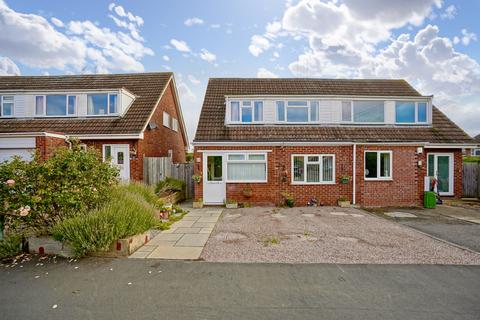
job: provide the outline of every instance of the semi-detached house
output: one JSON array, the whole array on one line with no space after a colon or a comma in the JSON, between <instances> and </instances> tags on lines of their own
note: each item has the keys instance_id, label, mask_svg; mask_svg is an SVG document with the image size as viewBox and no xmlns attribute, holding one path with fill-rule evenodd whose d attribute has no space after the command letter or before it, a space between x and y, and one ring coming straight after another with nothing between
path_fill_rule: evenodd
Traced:
<instances>
[{"instance_id":1,"label":"semi-detached house","mask_svg":"<svg viewBox=\"0 0 480 320\"><path fill-rule=\"evenodd\" d=\"M124 180L143 180L143 157L171 157L174 163L184 163L188 141L173 73L138 73L133 74L82 75L68 76L8 76L0 77L0 161L7 160L16 155L27 159L31 158L33 151L37 151L42 159L49 157L57 147L67 146L72 138L78 139L86 147L94 147L100 151L104 159L108 159L120 169L120 177Z\"/></svg>"},{"instance_id":2,"label":"semi-detached house","mask_svg":"<svg viewBox=\"0 0 480 320\"><path fill-rule=\"evenodd\" d=\"M230 199L252 204L283 204L285 192L293 195L297 205L304 205L312 198L325 205L334 205L342 196L356 204L366 206L416 206L422 203L424 190L430 189L430 176L438 179L438 191L441 196L460 198L462 190L462 149L472 147L473 140L432 104L432 96L423 96L404 80L365 80L313 79L267 79L215 78L209 80L194 142L195 174L201 176L201 181L195 185L195 197L207 204L219 204Z\"/></svg>"}]
</instances>

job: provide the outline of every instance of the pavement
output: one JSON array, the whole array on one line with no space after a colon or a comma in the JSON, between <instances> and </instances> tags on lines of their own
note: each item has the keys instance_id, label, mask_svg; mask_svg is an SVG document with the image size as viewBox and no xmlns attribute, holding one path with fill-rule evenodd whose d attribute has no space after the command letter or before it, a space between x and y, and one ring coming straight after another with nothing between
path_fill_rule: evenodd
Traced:
<instances>
[{"instance_id":1,"label":"pavement","mask_svg":"<svg viewBox=\"0 0 480 320\"><path fill-rule=\"evenodd\" d=\"M129 258L143 259L146 258L148 259L193 260L199 259L203 249L213 229L223 210L222 208L206 208L198 209L188 208L188 213L179 221L172 224L169 230L166 230L159 233L146 244L133 253Z\"/></svg>"},{"instance_id":2,"label":"pavement","mask_svg":"<svg viewBox=\"0 0 480 320\"><path fill-rule=\"evenodd\" d=\"M0 316L1 320L20 319L82 320L87 319L330 319L431 319L440 320L463 319L478 320L480 313L480 267L474 266L394 265L256 264L241 264L154 260L148 259L111 259L89 258L76 262L61 261L50 263L33 261L10 268L0 267Z\"/></svg>"},{"instance_id":3,"label":"pavement","mask_svg":"<svg viewBox=\"0 0 480 320\"><path fill-rule=\"evenodd\" d=\"M480 221L480 208L465 208L442 205L432 209L392 209L392 211L413 213L417 218L392 218L386 217L380 212L376 212L376 214L397 222L435 237L480 253L480 224L475 221Z\"/></svg>"}]
</instances>

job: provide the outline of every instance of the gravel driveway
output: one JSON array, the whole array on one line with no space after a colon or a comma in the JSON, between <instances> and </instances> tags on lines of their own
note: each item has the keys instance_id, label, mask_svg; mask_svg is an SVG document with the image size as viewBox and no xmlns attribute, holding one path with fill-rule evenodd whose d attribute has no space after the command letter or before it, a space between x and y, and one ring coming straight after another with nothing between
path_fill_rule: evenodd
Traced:
<instances>
[{"instance_id":1,"label":"gravel driveway","mask_svg":"<svg viewBox=\"0 0 480 320\"><path fill-rule=\"evenodd\" d=\"M224 211L208 241L200 257L207 261L224 262L273 262L296 263L334 263L351 264L355 263L396 264L473 264L480 265L480 255L470 252L431 238L407 227L372 215L361 210L350 208L346 209L334 207L298 208L291 209L256 207Z\"/></svg>"}]
</instances>

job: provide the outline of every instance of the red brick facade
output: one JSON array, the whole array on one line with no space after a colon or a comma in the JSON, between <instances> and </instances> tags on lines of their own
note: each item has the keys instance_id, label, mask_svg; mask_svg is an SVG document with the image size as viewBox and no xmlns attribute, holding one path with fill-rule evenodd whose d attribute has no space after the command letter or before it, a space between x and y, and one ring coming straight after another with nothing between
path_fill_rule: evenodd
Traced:
<instances>
[{"instance_id":1,"label":"red brick facade","mask_svg":"<svg viewBox=\"0 0 480 320\"><path fill-rule=\"evenodd\" d=\"M353 176L353 145L346 146L266 146L244 147L195 147L194 157L195 163L194 174L203 176L203 154L198 150L268 150L267 157L267 183L226 183L226 197L237 201L260 205L273 204L277 205L283 203L282 191L294 194L296 206L304 206L312 198L316 198L319 203L326 205L336 205L339 197L343 196L353 202L353 178L346 184L340 183L340 176ZM433 150L423 149L423 153L417 154L417 146L388 146L356 145L356 204L372 207L379 206L420 206L423 200L424 180L426 173L426 152L447 152L454 153L454 189L455 197L461 197L462 188L461 173L462 161L461 150ZM335 154L335 184L305 185L292 185L291 163L292 154ZM392 151L392 180L386 181L369 181L364 179L364 153L368 150L379 150ZM195 185L195 199L203 198L203 178L201 183ZM254 193L252 197L245 197L243 190L248 184ZM423 161L419 167L418 160Z\"/></svg>"},{"instance_id":2,"label":"red brick facade","mask_svg":"<svg viewBox=\"0 0 480 320\"><path fill-rule=\"evenodd\" d=\"M68 144L65 140L65 138L48 136L36 136L35 139L36 147L40 160L44 160L49 157L52 156L55 150L56 149L60 147L66 147L69 145Z\"/></svg>"}]
</instances>

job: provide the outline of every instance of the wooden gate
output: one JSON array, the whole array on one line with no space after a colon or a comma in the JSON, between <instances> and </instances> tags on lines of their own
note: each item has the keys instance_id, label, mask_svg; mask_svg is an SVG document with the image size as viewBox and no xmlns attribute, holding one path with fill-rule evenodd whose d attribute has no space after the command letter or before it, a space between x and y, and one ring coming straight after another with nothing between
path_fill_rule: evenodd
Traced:
<instances>
[{"instance_id":1,"label":"wooden gate","mask_svg":"<svg viewBox=\"0 0 480 320\"><path fill-rule=\"evenodd\" d=\"M462 179L463 183L463 187L462 194L463 192L463 197L468 198L480 198L480 164L476 163L463 163L463 177Z\"/></svg>"},{"instance_id":2,"label":"wooden gate","mask_svg":"<svg viewBox=\"0 0 480 320\"><path fill-rule=\"evenodd\" d=\"M166 177L170 177L179 180L184 181L186 185L186 198L188 199L193 197L194 193L194 182L192 178L193 174L193 163L173 164L169 157L144 157L144 165L143 172L144 182L150 185L154 185L161 181L165 180Z\"/></svg>"}]
</instances>

